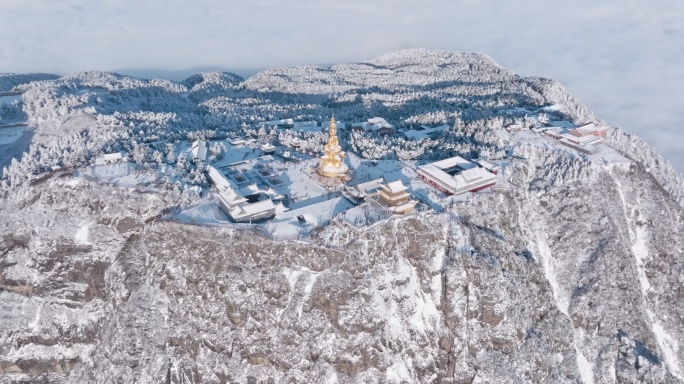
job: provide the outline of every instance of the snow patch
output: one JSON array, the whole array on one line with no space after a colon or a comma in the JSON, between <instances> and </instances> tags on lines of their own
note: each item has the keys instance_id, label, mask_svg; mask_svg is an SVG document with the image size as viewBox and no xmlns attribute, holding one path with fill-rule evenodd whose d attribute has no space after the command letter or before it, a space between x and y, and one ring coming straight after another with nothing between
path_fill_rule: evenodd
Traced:
<instances>
[{"instance_id":1,"label":"snow patch","mask_svg":"<svg viewBox=\"0 0 684 384\"><path fill-rule=\"evenodd\" d=\"M622 190L622 185L618 179L613 176L621 201L624 215L627 222L628 235L632 244L631 249L635 258L638 275L643 296L646 295L651 286L644 269L644 262L649 258L649 254L647 246L647 233L645 229L635 224L634 211L632 210L631 214L628 213L629 205L628 205Z\"/></svg>"},{"instance_id":2,"label":"snow patch","mask_svg":"<svg viewBox=\"0 0 684 384\"><path fill-rule=\"evenodd\" d=\"M548 281L552 288L554 298L559 309L559 310L569 318L568 308L569 310L569 302L568 298L562 295L556 274L555 275L555 270L552 264L552 257L550 248L538 232L536 236L537 244L537 248L539 251L539 255Z\"/></svg>"},{"instance_id":3,"label":"snow patch","mask_svg":"<svg viewBox=\"0 0 684 384\"><path fill-rule=\"evenodd\" d=\"M625 217L628 224L628 233L631 243L631 250L634 256L642 292L645 301L647 292L652 288L644 270L644 264L650 257L647 245L648 233L644 228L635 223L639 221L638 212L635 218L636 208L627 204L624 194L622 190L622 186L618 179L614 178L622 204ZM680 368L677 354L679 349L677 340L667 333L655 315L651 310L646 310L652 325L652 330L656 338L659 348L663 354L664 360L672 374L680 380L684 380L684 374ZM639 201L637 197L637 206L639 205Z\"/></svg>"},{"instance_id":4,"label":"snow patch","mask_svg":"<svg viewBox=\"0 0 684 384\"><path fill-rule=\"evenodd\" d=\"M75 236L75 241L80 244L90 244L89 240L88 242L89 228L90 224L83 224L76 233Z\"/></svg>"},{"instance_id":5,"label":"snow patch","mask_svg":"<svg viewBox=\"0 0 684 384\"><path fill-rule=\"evenodd\" d=\"M680 380L684 380L684 375L679 366L678 356L679 346L677 340L670 335L663 327L657 319L652 311L647 310L648 315L652 323L652 329L659 347L663 354L664 359L672 375Z\"/></svg>"},{"instance_id":6,"label":"snow patch","mask_svg":"<svg viewBox=\"0 0 684 384\"><path fill-rule=\"evenodd\" d=\"M328 384L337 384L338 382L338 377L336 372L333 372L328 378L325 383Z\"/></svg>"},{"instance_id":7,"label":"snow patch","mask_svg":"<svg viewBox=\"0 0 684 384\"><path fill-rule=\"evenodd\" d=\"M80 184L81 180L81 178L73 178L65 182L66 187L67 186L74 187Z\"/></svg>"},{"instance_id":8,"label":"snow patch","mask_svg":"<svg viewBox=\"0 0 684 384\"><path fill-rule=\"evenodd\" d=\"M310 294L320 272L313 272L307 268L302 267L298 270L286 269L283 271L290 285L290 290L287 304L283 309L278 311L277 318L279 322L284 315L293 308L296 308L297 318L301 317L304 304L309 300ZM302 294L297 294L297 286L305 282L305 284L302 290Z\"/></svg>"},{"instance_id":9,"label":"snow patch","mask_svg":"<svg viewBox=\"0 0 684 384\"><path fill-rule=\"evenodd\" d=\"M21 138L25 131L23 127L0 127L0 145L4 145L11 144L15 142Z\"/></svg>"},{"instance_id":10,"label":"snow patch","mask_svg":"<svg viewBox=\"0 0 684 384\"><path fill-rule=\"evenodd\" d=\"M28 324L29 328L33 330L34 331L38 331L40 322L42 309L42 305L36 305L37 310L35 316L34 321Z\"/></svg>"},{"instance_id":11,"label":"snow patch","mask_svg":"<svg viewBox=\"0 0 684 384\"><path fill-rule=\"evenodd\" d=\"M642 290L645 294L651 287L651 286L644 269L644 262L648 260L649 254L646 241L647 237L647 231L643 228L637 225L633 232L630 227L630 236L632 239L632 244L631 249L636 259L636 263L638 271L638 275Z\"/></svg>"},{"instance_id":12,"label":"snow patch","mask_svg":"<svg viewBox=\"0 0 684 384\"><path fill-rule=\"evenodd\" d=\"M577 358L577 364L580 375L583 383L586 384L594 384L593 371L593 366L586 358L582 353L576 342L575 347Z\"/></svg>"},{"instance_id":13,"label":"snow patch","mask_svg":"<svg viewBox=\"0 0 684 384\"><path fill-rule=\"evenodd\" d=\"M387 368L386 373L386 381L389 383L409 383L413 382L409 367L408 367L406 362L402 359L395 362L391 366ZM409 358L408 366L413 364L410 358Z\"/></svg>"}]
</instances>

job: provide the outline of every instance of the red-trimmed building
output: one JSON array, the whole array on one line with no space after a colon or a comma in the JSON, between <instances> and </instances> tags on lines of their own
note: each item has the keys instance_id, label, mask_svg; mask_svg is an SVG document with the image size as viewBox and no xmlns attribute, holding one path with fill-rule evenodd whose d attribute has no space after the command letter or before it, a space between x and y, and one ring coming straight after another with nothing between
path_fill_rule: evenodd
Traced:
<instances>
[{"instance_id":1,"label":"red-trimmed building","mask_svg":"<svg viewBox=\"0 0 684 384\"><path fill-rule=\"evenodd\" d=\"M608 128L602 125L590 122L578 127L574 128L569 131L570 134L579 137L593 136L598 137L605 138L607 133Z\"/></svg>"}]
</instances>

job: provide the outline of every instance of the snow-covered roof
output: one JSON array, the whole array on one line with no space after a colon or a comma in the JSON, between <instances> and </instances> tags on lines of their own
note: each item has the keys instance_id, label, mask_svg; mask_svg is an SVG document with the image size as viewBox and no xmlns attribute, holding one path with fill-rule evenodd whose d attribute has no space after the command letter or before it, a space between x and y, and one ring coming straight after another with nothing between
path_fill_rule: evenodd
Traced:
<instances>
[{"instance_id":1,"label":"snow-covered roof","mask_svg":"<svg viewBox=\"0 0 684 384\"><path fill-rule=\"evenodd\" d=\"M384 118L380 117L375 117L367 120L368 123L372 125L376 125L380 127L391 128L392 128L392 125L387 122Z\"/></svg>"},{"instance_id":2,"label":"snow-covered roof","mask_svg":"<svg viewBox=\"0 0 684 384\"><path fill-rule=\"evenodd\" d=\"M220 192L218 196L220 200L223 200L224 204L229 207L235 206L243 203L248 201L243 197L238 194L232 189L228 189Z\"/></svg>"},{"instance_id":3,"label":"snow-covered roof","mask_svg":"<svg viewBox=\"0 0 684 384\"><path fill-rule=\"evenodd\" d=\"M451 191L451 193L458 194L466 192L474 188L495 182L496 175L481 167L460 157L454 157L419 167L419 172L434 182ZM446 172L456 172L453 176Z\"/></svg>"},{"instance_id":4,"label":"snow-covered roof","mask_svg":"<svg viewBox=\"0 0 684 384\"><path fill-rule=\"evenodd\" d=\"M487 172L482 168L472 168L462 171L461 173L454 176L455 179L458 179L459 176L463 178L467 183L470 183L482 178L484 175L483 176L483 171Z\"/></svg>"},{"instance_id":5,"label":"snow-covered roof","mask_svg":"<svg viewBox=\"0 0 684 384\"><path fill-rule=\"evenodd\" d=\"M499 166L482 159L478 159L480 160L476 160L476 162L486 169L493 172L493 171L497 171L500 169Z\"/></svg>"},{"instance_id":6,"label":"snow-covered roof","mask_svg":"<svg viewBox=\"0 0 684 384\"><path fill-rule=\"evenodd\" d=\"M261 191L259 187L255 184L253 183L239 189L239 193L246 196L258 193Z\"/></svg>"},{"instance_id":7,"label":"snow-covered roof","mask_svg":"<svg viewBox=\"0 0 684 384\"><path fill-rule=\"evenodd\" d=\"M368 119L366 122L359 122L351 123L351 127L356 128L361 128L365 131L369 131L374 132L378 131L382 129L393 129L393 126L387 122L384 118L378 117Z\"/></svg>"},{"instance_id":8,"label":"snow-covered roof","mask_svg":"<svg viewBox=\"0 0 684 384\"><path fill-rule=\"evenodd\" d=\"M206 141L202 140L195 140L197 141L193 142L191 151L193 156L193 159L198 159L204 161L206 161L207 152L207 148Z\"/></svg>"},{"instance_id":9,"label":"snow-covered roof","mask_svg":"<svg viewBox=\"0 0 684 384\"><path fill-rule=\"evenodd\" d=\"M506 127L506 130L510 132L516 132L525 130L527 126L523 124L519 124L515 123L517 124L511 124Z\"/></svg>"},{"instance_id":10,"label":"snow-covered roof","mask_svg":"<svg viewBox=\"0 0 684 384\"><path fill-rule=\"evenodd\" d=\"M207 172L211 181L216 187L219 192L219 199L223 199L227 206L232 206L243 202L247 200L235 191L228 180L224 177L222 173L212 166L207 166Z\"/></svg>"},{"instance_id":11,"label":"snow-covered roof","mask_svg":"<svg viewBox=\"0 0 684 384\"><path fill-rule=\"evenodd\" d=\"M446 131L449 127L448 125L444 125L432 128L424 126L422 130L409 130L404 133L405 137L412 140L425 139L430 138L430 134L437 132L442 132Z\"/></svg>"},{"instance_id":12,"label":"snow-covered roof","mask_svg":"<svg viewBox=\"0 0 684 384\"><path fill-rule=\"evenodd\" d=\"M402 212L414 209L417 204L417 200L415 200L409 199L398 205L393 206L389 207L389 210L395 212Z\"/></svg>"},{"instance_id":13,"label":"snow-covered roof","mask_svg":"<svg viewBox=\"0 0 684 384\"><path fill-rule=\"evenodd\" d=\"M352 186L347 186L343 192L348 194L355 199L362 199L369 195L374 193L382 189L383 178L378 178L373 180L362 183Z\"/></svg>"},{"instance_id":14,"label":"snow-covered roof","mask_svg":"<svg viewBox=\"0 0 684 384\"><path fill-rule=\"evenodd\" d=\"M576 144L585 145L598 143L604 140L599 136L595 136L590 134L588 135L577 136L570 133L560 135L560 137Z\"/></svg>"},{"instance_id":15,"label":"snow-covered roof","mask_svg":"<svg viewBox=\"0 0 684 384\"><path fill-rule=\"evenodd\" d=\"M457 166L463 169L467 169L477 167L477 165L459 156L454 156L454 157L431 163L431 165L437 168L442 169L448 169Z\"/></svg>"},{"instance_id":16,"label":"snow-covered roof","mask_svg":"<svg viewBox=\"0 0 684 384\"><path fill-rule=\"evenodd\" d=\"M261 149L266 152L272 151L276 149L276 147L270 143L266 143L261 146Z\"/></svg>"},{"instance_id":17,"label":"snow-covered roof","mask_svg":"<svg viewBox=\"0 0 684 384\"><path fill-rule=\"evenodd\" d=\"M395 180L397 181L390 182L386 184L386 188L392 193L396 193L404 191L409 188L407 187L409 186L405 186L401 180Z\"/></svg>"},{"instance_id":18,"label":"snow-covered roof","mask_svg":"<svg viewBox=\"0 0 684 384\"><path fill-rule=\"evenodd\" d=\"M227 180L222 173L212 166L207 166L207 172L212 182L217 188L219 191L223 191L227 189L231 189L230 183Z\"/></svg>"},{"instance_id":19,"label":"snow-covered roof","mask_svg":"<svg viewBox=\"0 0 684 384\"><path fill-rule=\"evenodd\" d=\"M103 155L103 159L106 161L115 161L123 158L123 152L113 152L115 153L111 153L105 154Z\"/></svg>"},{"instance_id":20,"label":"snow-covered roof","mask_svg":"<svg viewBox=\"0 0 684 384\"><path fill-rule=\"evenodd\" d=\"M296 137L289 137L284 144L291 146L297 147L297 146L301 145L303 141Z\"/></svg>"},{"instance_id":21,"label":"snow-covered roof","mask_svg":"<svg viewBox=\"0 0 684 384\"><path fill-rule=\"evenodd\" d=\"M590 144L578 144L575 142L571 141L564 137L559 140L559 142L567 146L579 151L589 154L596 154L602 149L598 146L592 144L596 144L602 141L602 138L596 137L598 140Z\"/></svg>"},{"instance_id":22,"label":"snow-covered roof","mask_svg":"<svg viewBox=\"0 0 684 384\"><path fill-rule=\"evenodd\" d=\"M576 135L582 136L587 135L592 135L606 131L607 127L591 122L575 128L570 131L570 132Z\"/></svg>"},{"instance_id":23,"label":"snow-covered roof","mask_svg":"<svg viewBox=\"0 0 684 384\"><path fill-rule=\"evenodd\" d=\"M295 122L292 129L296 131L305 131L303 132L319 131L322 129L321 128L316 121L305 121L301 122Z\"/></svg>"},{"instance_id":24,"label":"snow-covered roof","mask_svg":"<svg viewBox=\"0 0 684 384\"><path fill-rule=\"evenodd\" d=\"M560 136L564 130L563 128L559 127L550 127L541 130L544 134L552 136Z\"/></svg>"},{"instance_id":25,"label":"snow-covered roof","mask_svg":"<svg viewBox=\"0 0 684 384\"><path fill-rule=\"evenodd\" d=\"M234 219L243 217L252 216L275 208L276 206L271 199L266 199L255 203L249 204L243 204L231 209L231 215Z\"/></svg>"},{"instance_id":26,"label":"snow-covered roof","mask_svg":"<svg viewBox=\"0 0 684 384\"><path fill-rule=\"evenodd\" d=\"M268 121L264 123L264 125L269 126L289 125L293 125L294 123L293 119L289 118L288 119L284 119Z\"/></svg>"}]
</instances>

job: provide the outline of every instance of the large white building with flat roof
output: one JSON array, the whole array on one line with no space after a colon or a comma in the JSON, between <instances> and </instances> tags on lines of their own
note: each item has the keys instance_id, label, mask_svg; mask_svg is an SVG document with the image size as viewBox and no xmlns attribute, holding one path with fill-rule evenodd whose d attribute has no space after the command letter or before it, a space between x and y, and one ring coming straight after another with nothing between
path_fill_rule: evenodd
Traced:
<instances>
[{"instance_id":1,"label":"large white building with flat roof","mask_svg":"<svg viewBox=\"0 0 684 384\"><path fill-rule=\"evenodd\" d=\"M218 198L220 207L230 218L236 222L247 222L273 218L277 213L286 211L282 203L274 203L272 199L267 195L262 193L258 193L245 197L238 191L222 173L212 166L208 166L207 171L209 178L218 190Z\"/></svg>"},{"instance_id":2,"label":"large white building with flat roof","mask_svg":"<svg viewBox=\"0 0 684 384\"><path fill-rule=\"evenodd\" d=\"M421 166L417 170L418 177L438 190L448 195L456 195L468 192L474 192L496 185L497 175L483 166L457 156Z\"/></svg>"}]
</instances>

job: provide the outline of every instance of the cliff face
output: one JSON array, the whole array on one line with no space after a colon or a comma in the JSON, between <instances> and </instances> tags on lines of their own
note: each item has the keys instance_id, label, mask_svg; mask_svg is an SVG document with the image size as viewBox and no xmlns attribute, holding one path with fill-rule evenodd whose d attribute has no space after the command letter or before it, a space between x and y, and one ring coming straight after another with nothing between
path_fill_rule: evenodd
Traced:
<instances>
[{"instance_id":1,"label":"cliff face","mask_svg":"<svg viewBox=\"0 0 684 384\"><path fill-rule=\"evenodd\" d=\"M470 203L457 204L449 213L428 213L386 221L358 235L336 226L326 228L307 243L276 243L246 232L150 220L169 203L164 193L143 193L58 175L19 190L3 201L2 260L1 381L94 382L446 382L677 382L682 376L680 344L684 343L682 302L682 209L640 166L600 169L587 181L552 187L531 182L546 168L531 157L509 171L519 185L511 190L482 194ZM315 244L347 244L342 250Z\"/></svg>"}]
</instances>

